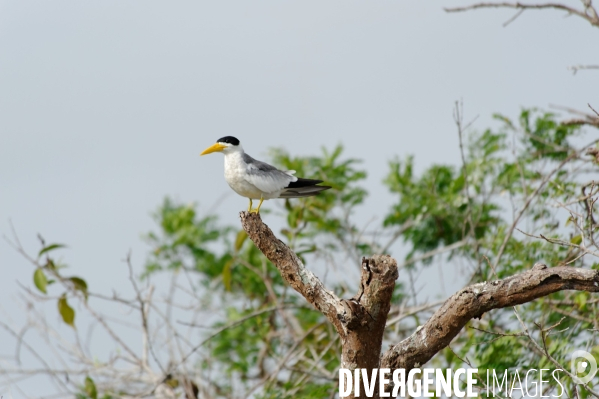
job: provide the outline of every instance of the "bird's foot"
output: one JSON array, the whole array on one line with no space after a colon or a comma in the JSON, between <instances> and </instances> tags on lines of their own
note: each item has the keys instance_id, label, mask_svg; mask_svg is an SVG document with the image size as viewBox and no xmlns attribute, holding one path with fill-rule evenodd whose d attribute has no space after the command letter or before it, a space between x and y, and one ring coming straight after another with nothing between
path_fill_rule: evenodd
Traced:
<instances>
[{"instance_id":1,"label":"bird's foot","mask_svg":"<svg viewBox=\"0 0 599 399\"><path fill-rule=\"evenodd\" d=\"M260 210L262 204L264 200L264 199L265 198L261 197L258 207L255 209L255 213L258 214Z\"/></svg>"},{"instance_id":2,"label":"bird's foot","mask_svg":"<svg viewBox=\"0 0 599 399\"><path fill-rule=\"evenodd\" d=\"M252 201L250 198L250 203L248 209L248 213L252 213L259 214L259 211L262 204L264 200L265 199L261 198L258 207L254 209L252 209Z\"/></svg>"}]
</instances>

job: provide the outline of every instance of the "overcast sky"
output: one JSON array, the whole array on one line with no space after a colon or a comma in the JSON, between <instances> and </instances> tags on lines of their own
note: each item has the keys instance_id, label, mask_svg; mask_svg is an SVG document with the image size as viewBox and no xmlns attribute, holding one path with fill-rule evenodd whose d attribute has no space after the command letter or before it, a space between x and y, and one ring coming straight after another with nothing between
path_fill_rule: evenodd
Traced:
<instances>
[{"instance_id":1,"label":"overcast sky","mask_svg":"<svg viewBox=\"0 0 599 399\"><path fill-rule=\"evenodd\" d=\"M210 209L229 189L223 178L223 160L220 154L200 158L198 153L224 135L237 136L251 156L266 160L268 147L282 147L296 155L317 155L321 148L343 143L346 157L362 158L369 175L366 184L371 194L359 217L364 221L383 216L392 200L381 183L391 157L415 154L419 170L435 162L457 163L460 154L451 111L455 100L464 100L466 119L479 116L473 128L481 130L489 126L493 112L515 117L521 107L559 105L586 110L586 103L599 101L599 72L581 71L576 76L566 69L569 65L598 63L598 31L583 20L554 11L526 12L506 28L501 26L514 12L501 10L448 14L442 8L467 1L194 1L44 1L0 0L0 233L10 236L10 220L27 250L38 251L37 232L49 241L66 243L70 248L62 253L72 272L88 279L98 291L126 287L121 260L131 248L135 265L141 268L147 248L139 235L155 227L150 215L166 195ZM0 241L0 302L4 312L19 318L11 304L17 293L16 280L30 286L33 269L4 241ZM247 208L247 200L230 194L216 208L224 223L238 224L238 212ZM1 355L12 352L0 344Z\"/></svg>"}]
</instances>

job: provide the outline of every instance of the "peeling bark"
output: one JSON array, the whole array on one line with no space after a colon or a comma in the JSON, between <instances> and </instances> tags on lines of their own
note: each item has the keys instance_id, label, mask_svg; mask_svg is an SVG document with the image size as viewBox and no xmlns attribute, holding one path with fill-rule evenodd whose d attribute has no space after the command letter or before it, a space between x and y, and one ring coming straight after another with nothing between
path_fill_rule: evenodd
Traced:
<instances>
[{"instance_id":1,"label":"peeling bark","mask_svg":"<svg viewBox=\"0 0 599 399\"><path fill-rule=\"evenodd\" d=\"M405 369L407 374L412 368L420 367L449 344L471 318L479 318L490 310L514 306L563 290L573 290L599 292L599 271L565 266L550 268L543 264L535 264L531 270L503 279L474 284L459 291L450 297L423 326L419 327L411 336L388 349L381 358L381 345L392 296L398 274L397 261L386 255L377 255L362 259L361 282L359 291L352 299L339 299L332 291L328 291L319 279L307 269L293 251L277 238L262 221L259 214L241 212L240 216L243 227L252 241L279 270L284 280L327 317L339 333L342 344L341 367L353 370L357 368L367 369L369 377L373 368ZM373 397L378 398L378 383Z\"/></svg>"},{"instance_id":2,"label":"peeling bark","mask_svg":"<svg viewBox=\"0 0 599 399\"><path fill-rule=\"evenodd\" d=\"M543 264L536 264L531 270L503 279L474 284L459 291L449 298L426 323L409 337L396 345L390 347L382 358L381 367L396 369L401 368L406 369L406 373L413 368L419 367L431 359L434 355L447 346L466 324L470 319L479 318L485 313L493 309L509 307L529 302L535 299L563 290L575 290L593 292L599 292L599 271L565 266L550 268Z\"/></svg>"},{"instance_id":3,"label":"peeling bark","mask_svg":"<svg viewBox=\"0 0 599 399\"><path fill-rule=\"evenodd\" d=\"M307 301L316 307L336 328L340 335L345 331L340 319L344 312L344 307L340 299L332 291L328 291L321 281L309 270L305 268L304 264L290 248L275 236L268 226L263 223L259 214L243 211L240 215L242 226L250 238L258 248L279 270L283 279L296 291L302 295Z\"/></svg>"},{"instance_id":4,"label":"peeling bark","mask_svg":"<svg viewBox=\"0 0 599 399\"><path fill-rule=\"evenodd\" d=\"M375 255L370 258L362 258L361 285L358 293L351 300L343 300L347 310L342 321L347 327L347 333L342 339L342 347L341 368L346 368L352 370L359 368L368 370L370 375L370 370L379 367L382 342L388 313L390 309L391 299L398 276L397 262L388 255ZM374 397L378 399L378 383L375 387ZM360 393L364 396L364 389Z\"/></svg>"},{"instance_id":5,"label":"peeling bark","mask_svg":"<svg viewBox=\"0 0 599 399\"><path fill-rule=\"evenodd\" d=\"M279 270L284 280L295 290L305 297L307 301L323 313L336 328L340 336L342 345L341 367L350 369L361 368L370 370L379 367L382 341L388 313L390 309L391 299L398 275L397 263L392 257L384 255L376 255L362 260L361 281L359 292L352 298L347 300L338 298L332 291L328 291L317 277L307 269L291 249L273 235L271 230L262 222L259 214L244 212L240 212L243 227L252 241Z\"/></svg>"}]
</instances>

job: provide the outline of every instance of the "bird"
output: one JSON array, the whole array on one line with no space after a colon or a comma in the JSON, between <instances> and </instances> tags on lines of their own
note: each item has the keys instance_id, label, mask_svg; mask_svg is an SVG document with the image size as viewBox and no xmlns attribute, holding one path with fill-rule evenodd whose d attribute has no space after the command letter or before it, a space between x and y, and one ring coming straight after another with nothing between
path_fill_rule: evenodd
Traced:
<instances>
[{"instance_id":1,"label":"bird","mask_svg":"<svg viewBox=\"0 0 599 399\"><path fill-rule=\"evenodd\" d=\"M226 136L217 140L217 142L203 151L200 156L221 151L224 155L224 176L229 186L238 194L243 197L249 198L248 212L258 214L264 200L279 198L294 198L309 197L331 188L330 186L317 185L323 182L322 180L306 179L294 176L295 170L280 170L269 164L256 160L245 152L239 140L232 136ZM260 200L258 208L252 209L252 200Z\"/></svg>"}]
</instances>

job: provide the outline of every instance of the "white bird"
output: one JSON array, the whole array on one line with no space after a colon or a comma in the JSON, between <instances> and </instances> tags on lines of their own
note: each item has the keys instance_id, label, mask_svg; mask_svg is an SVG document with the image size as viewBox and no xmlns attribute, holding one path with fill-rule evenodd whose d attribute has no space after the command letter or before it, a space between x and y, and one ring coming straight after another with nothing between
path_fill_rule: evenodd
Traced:
<instances>
[{"instance_id":1,"label":"white bird","mask_svg":"<svg viewBox=\"0 0 599 399\"><path fill-rule=\"evenodd\" d=\"M322 180L305 179L294 176L295 170L282 171L269 164L259 161L246 154L237 138L230 136L219 138L215 144L203 151L200 155L204 155L215 152L220 152L224 153L225 169L225 179L231 188L238 194L250 200L248 211L258 213L264 200L276 198L296 198L313 196L324 190L331 188L330 186L317 186ZM261 200L256 209L252 209L252 199Z\"/></svg>"}]
</instances>

